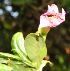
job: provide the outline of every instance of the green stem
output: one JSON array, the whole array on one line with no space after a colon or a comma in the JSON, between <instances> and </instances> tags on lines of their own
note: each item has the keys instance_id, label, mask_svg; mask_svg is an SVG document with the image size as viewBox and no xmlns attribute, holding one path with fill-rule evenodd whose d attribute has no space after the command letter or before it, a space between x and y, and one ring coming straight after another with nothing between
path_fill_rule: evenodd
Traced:
<instances>
[{"instance_id":1,"label":"green stem","mask_svg":"<svg viewBox=\"0 0 70 71\"><path fill-rule=\"evenodd\" d=\"M46 40L46 37L48 33L50 30L50 28L49 27L45 28L47 27L43 28L38 28L38 32L37 30L36 35L38 35L39 37L40 33L43 37L44 41Z\"/></svg>"}]
</instances>

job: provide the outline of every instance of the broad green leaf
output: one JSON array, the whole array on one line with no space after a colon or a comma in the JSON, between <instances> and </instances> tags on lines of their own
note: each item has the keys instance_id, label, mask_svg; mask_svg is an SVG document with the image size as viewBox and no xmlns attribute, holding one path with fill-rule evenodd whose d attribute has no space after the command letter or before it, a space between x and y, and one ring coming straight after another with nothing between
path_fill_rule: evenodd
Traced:
<instances>
[{"instance_id":1,"label":"broad green leaf","mask_svg":"<svg viewBox=\"0 0 70 71\"><path fill-rule=\"evenodd\" d=\"M24 42L22 40L25 40L23 39L23 36L21 32L18 32L17 33L13 35L13 37L12 37L11 46L12 46L12 51L15 53L18 54L18 56L22 57L24 60L26 60L26 55L24 51L25 51L25 48L24 48ZM21 41L23 44L21 45ZM20 37L22 37L20 38ZM22 38L22 39L21 39ZM20 42L19 42L20 41Z\"/></svg>"},{"instance_id":2,"label":"broad green leaf","mask_svg":"<svg viewBox=\"0 0 70 71\"><path fill-rule=\"evenodd\" d=\"M19 49L22 53L26 54L25 48L24 45L24 40L22 32L18 32L14 34L12 38L11 44L13 52L18 53L18 51L15 51Z\"/></svg>"},{"instance_id":3,"label":"broad green leaf","mask_svg":"<svg viewBox=\"0 0 70 71\"><path fill-rule=\"evenodd\" d=\"M47 52L45 43L42 37L41 36L37 36L37 35L32 33L32 34L27 35L27 37L25 39L25 48L28 56L32 61L36 63L36 66L40 67L39 66L41 63L44 57L46 56Z\"/></svg>"},{"instance_id":4,"label":"broad green leaf","mask_svg":"<svg viewBox=\"0 0 70 71\"><path fill-rule=\"evenodd\" d=\"M28 57L25 50L24 44L24 40L22 32L17 32L17 33L13 35L11 43L13 53L14 51L16 55L17 54L25 64L32 66L31 63L32 65L32 63Z\"/></svg>"}]
</instances>

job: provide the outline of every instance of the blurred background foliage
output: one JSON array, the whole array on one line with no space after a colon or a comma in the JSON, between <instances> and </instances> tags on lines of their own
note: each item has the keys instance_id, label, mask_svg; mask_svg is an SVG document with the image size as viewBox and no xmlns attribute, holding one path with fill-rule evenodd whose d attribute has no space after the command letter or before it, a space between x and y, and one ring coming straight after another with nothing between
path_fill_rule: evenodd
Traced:
<instances>
[{"instance_id":1,"label":"blurred background foliage","mask_svg":"<svg viewBox=\"0 0 70 71\"><path fill-rule=\"evenodd\" d=\"M60 25L58 27L52 28L48 34L46 43L47 45L48 53L48 57L47 55L46 59L51 61L51 62L55 65L51 67L48 63L43 69L45 71L70 71L70 0L0 0L0 51L3 52L7 52L12 53L11 48L11 44L10 46L12 35L17 32L20 31L24 33L24 38L27 34L31 33L36 32L39 24L40 15L45 12L46 12L47 8L47 5L50 5L54 3L55 4L59 7L59 8L61 12L61 8L64 8L66 12L66 21L64 22Z\"/></svg>"}]
</instances>

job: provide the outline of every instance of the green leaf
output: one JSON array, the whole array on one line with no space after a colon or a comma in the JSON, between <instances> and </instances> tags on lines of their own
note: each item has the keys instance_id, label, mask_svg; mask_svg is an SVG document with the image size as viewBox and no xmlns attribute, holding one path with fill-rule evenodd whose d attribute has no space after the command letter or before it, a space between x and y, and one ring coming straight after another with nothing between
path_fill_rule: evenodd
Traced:
<instances>
[{"instance_id":1,"label":"green leaf","mask_svg":"<svg viewBox=\"0 0 70 71\"><path fill-rule=\"evenodd\" d=\"M32 66L32 63L28 57L25 50L24 44L24 40L22 32L17 32L17 33L13 35L11 43L12 49L14 53L15 51L15 55L16 53L21 59L24 63L30 66Z\"/></svg>"},{"instance_id":2,"label":"green leaf","mask_svg":"<svg viewBox=\"0 0 70 71\"><path fill-rule=\"evenodd\" d=\"M34 71L36 69L28 67L26 64L20 64L14 61L9 61L8 65L12 67L14 69L11 71Z\"/></svg>"},{"instance_id":3,"label":"green leaf","mask_svg":"<svg viewBox=\"0 0 70 71\"><path fill-rule=\"evenodd\" d=\"M24 45L24 40L22 32L18 32L14 34L12 38L11 44L13 52L18 53L17 49L18 50L19 49L22 53L26 55L26 53Z\"/></svg>"},{"instance_id":4,"label":"green leaf","mask_svg":"<svg viewBox=\"0 0 70 71\"><path fill-rule=\"evenodd\" d=\"M24 44L24 40L23 35L21 32L17 32L17 33L13 35L11 43L12 49L12 50L16 55L17 53L19 57L20 55L20 59L21 57L25 60L27 60L26 56L27 58L27 56L25 52Z\"/></svg>"},{"instance_id":5,"label":"green leaf","mask_svg":"<svg viewBox=\"0 0 70 71\"><path fill-rule=\"evenodd\" d=\"M2 63L7 64L7 60L3 58L0 58L0 63Z\"/></svg>"},{"instance_id":6,"label":"green leaf","mask_svg":"<svg viewBox=\"0 0 70 71\"><path fill-rule=\"evenodd\" d=\"M0 64L0 71L37 71L33 68L28 67L24 64L19 64L19 62L15 61L8 60L8 65L2 64Z\"/></svg>"},{"instance_id":7,"label":"green leaf","mask_svg":"<svg viewBox=\"0 0 70 71\"><path fill-rule=\"evenodd\" d=\"M12 71L13 69L13 68L4 64L0 64L0 71Z\"/></svg>"},{"instance_id":8,"label":"green leaf","mask_svg":"<svg viewBox=\"0 0 70 71\"><path fill-rule=\"evenodd\" d=\"M27 36L25 39L25 47L28 57L34 62L35 62L37 67L39 67L44 57L46 56L47 52L45 43L42 37L32 33L28 35Z\"/></svg>"},{"instance_id":9,"label":"green leaf","mask_svg":"<svg viewBox=\"0 0 70 71\"><path fill-rule=\"evenodd\" d=\"M8 58L20 60L20 57L19 56L7 53L0 52L0 57Z\"/></svg>"}]
</instances>

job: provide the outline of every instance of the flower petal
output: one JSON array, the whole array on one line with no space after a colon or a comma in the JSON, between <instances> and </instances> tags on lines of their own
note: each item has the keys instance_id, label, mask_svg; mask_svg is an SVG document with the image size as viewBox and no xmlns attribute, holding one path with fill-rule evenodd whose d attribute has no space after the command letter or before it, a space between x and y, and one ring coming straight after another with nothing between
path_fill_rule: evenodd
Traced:
<instances>
[{"instance_id":1,"label":"flower petal","mask_svg":"<svg viewBox=\"0 0 70 71\"><path fill-rule=\"evenodd\" d=\"M65 15L66 13L62 7L62 16L65 22Z\"/></svg>"},{"instance_id":2,"label":"flower petal","mask_svg":"<svg viewBox=\"0 0 70 71\"><path fill-rule=\"evenodd\" d=\"M50 7L48 4L48 11L47 12L48 14L53 12L58 13L59 11L58 12L58 7L54 4L53 3Z\"/></svg>"},{"instance_id":3,"label":"flower petal","mask_svg":"<svg viewBox=\"0 0 70 71\"><path fill-rule=\"evenodd\" d=\"M50 28L58 26L58 25L64 21L65 21L65 15L66 13L62 7L62 12L61 14L58 10L58 7L54 4L53 3L50 7L48 4L48 9L46 13L42 14L40 17L40 23L39 28L50 27Z\"/></svg>"},{"instance_id":4,"label":"flower petal","mask_svg":"<svg viewBox=\"0 0 70 71\"><path fill-rule=\"evenodd\" d=\"M46 16L42 15L40 17L40 21L39 28L42 28L50 25L50 23L48 19L47 20ZM44 24L43 25L43 23L44 23Z\"/></svg>"}]
</instances>

